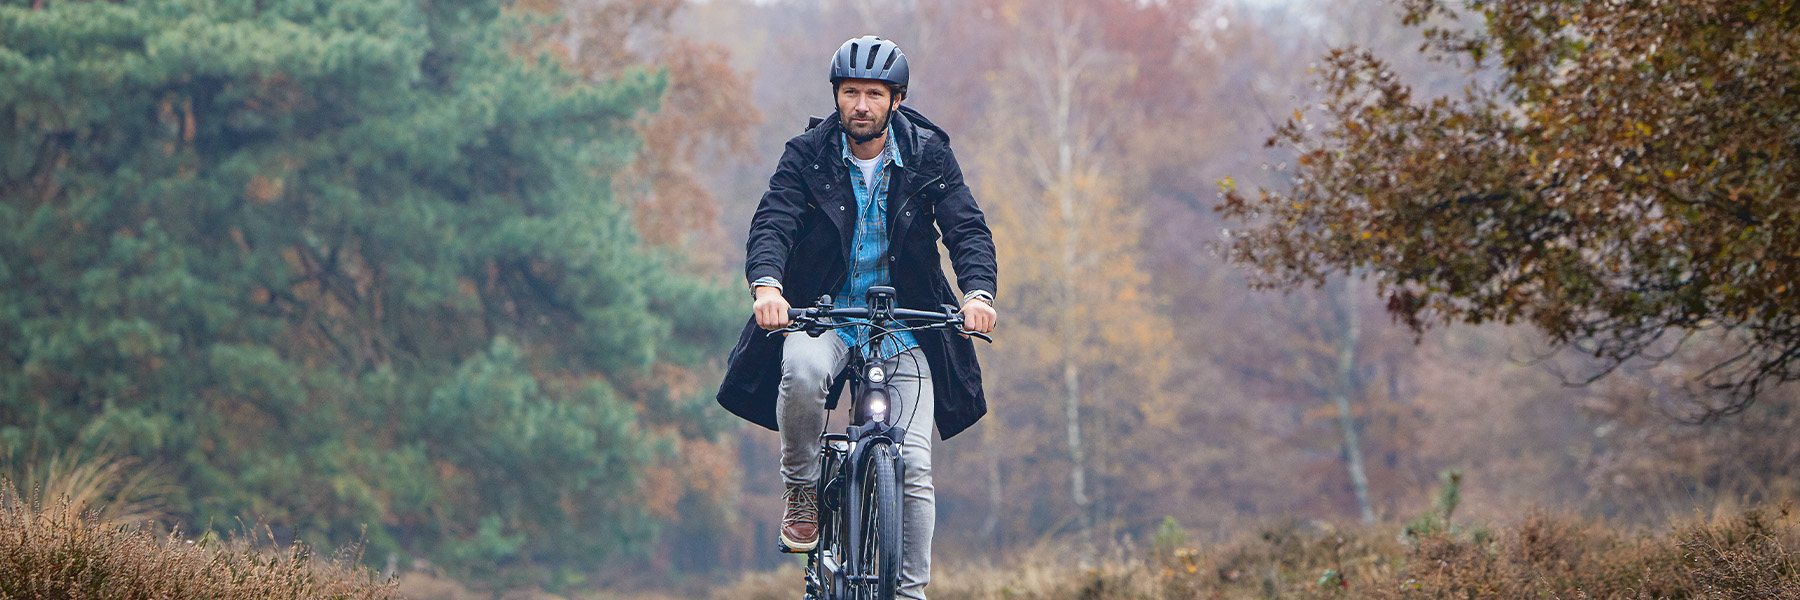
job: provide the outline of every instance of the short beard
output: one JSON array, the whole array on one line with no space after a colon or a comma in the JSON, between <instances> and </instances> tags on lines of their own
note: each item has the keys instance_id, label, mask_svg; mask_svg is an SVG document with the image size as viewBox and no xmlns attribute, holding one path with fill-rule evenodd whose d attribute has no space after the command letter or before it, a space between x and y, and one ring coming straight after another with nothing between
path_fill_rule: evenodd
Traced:
<instances>
[{"instance_id":1,"label":"short beard","mask_svg":"<svg viewBox=\"0 0 1800 600\"><path fill-rule=\"evenodd\" d=\"M868 135L859 135L853 131L850 124L848 115L840 115L840 124L848 137L854 142L858 144L866 143L879 137L885 133L892 114L891 110L886 116L874 123Z\"/></svg>"}]
</instances>

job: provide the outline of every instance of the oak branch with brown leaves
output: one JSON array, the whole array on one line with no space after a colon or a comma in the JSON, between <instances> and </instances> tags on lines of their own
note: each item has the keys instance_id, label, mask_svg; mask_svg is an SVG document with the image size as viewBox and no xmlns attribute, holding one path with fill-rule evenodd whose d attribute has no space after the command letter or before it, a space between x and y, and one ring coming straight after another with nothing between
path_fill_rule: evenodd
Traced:
<instances>
[{"instance_id":1,"label":"oak branch with brown leaves","mask_svg":"<svg viewBox=\"0 0 1800 600\"><path fill-rule=\"evenodd\" d=\"M1754 401L1759 391L1800 377L1800 107L1800 4L1765 0L1584 1L1560 0L1469 1L1403 0L1403 19L1426 26L1423 53L1470 65L1471 82L1461 96L1421 99L1373 53L1353 48L1328 52L1318 69L1324 99L1313 116L1296 111L1267 142L1296 152L1289 189L1247 195L1225 180L1221 213L1245 226L1223 242L1233 260L1259 269L1256 286L1281 289L1319 283L1331 273L1361 271L1378 280L1391 314L1418 330L1444 323L1529 322L1563 346L1579 349L1603 361L1596 378L1634 359L1655 359L1675 342L1697 334L1730 336L1736 350L1695 378L1707 419L1736 413ZM1461 30L1441 25L1461 16L1484 18L1485 27Z\"/></svg>"}]
</instances>

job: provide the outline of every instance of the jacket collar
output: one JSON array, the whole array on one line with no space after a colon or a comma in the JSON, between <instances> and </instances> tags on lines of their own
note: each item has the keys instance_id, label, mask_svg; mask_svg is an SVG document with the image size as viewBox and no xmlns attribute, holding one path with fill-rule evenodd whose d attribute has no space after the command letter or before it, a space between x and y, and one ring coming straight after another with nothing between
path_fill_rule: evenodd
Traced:
<instances>
[{"instance_id":1,"label":"jacket collar","mask_svg":"<svg viewBox=\"0 0 1800 600\"><path fill-rule=\"evenodd\" d=\"M927 139L934 135L948 137L933 124L911 108L901 105L896 108L889 123L890 147L897 147L900 156L895 159L898 167L905 168L914 165L919 165L920 155ZM834 111L827 117L821 119L816 128L822 134L824 142L815 160L835 158L845 152L843 137L844 133L838 112Z\"/></svg>"}]
</instances>

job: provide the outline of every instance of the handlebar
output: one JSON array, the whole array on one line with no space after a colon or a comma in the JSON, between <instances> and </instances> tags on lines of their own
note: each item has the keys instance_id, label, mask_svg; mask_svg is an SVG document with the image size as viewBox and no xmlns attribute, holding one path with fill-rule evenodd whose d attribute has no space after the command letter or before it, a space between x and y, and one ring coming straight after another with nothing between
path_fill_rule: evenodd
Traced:
<instances>
[{"instance_id":1,"label":"handlebar","mask_svg":"<svg viewBox=\"0 0 1800 600\"><path fill-rule=\"evenodd\" d=\"M867 308L836 308L828 310L814 307L802 309L789 309L788 314L791 324L786 327L772 331L768 334L801 331L811 332L855 324L849 323L824 325L817 322L822 319L831 318L856 319L869 319L872 311ZM894 321L917 320L933 321L933 323L912 329L953 329L959 333L975 337L991 343L993 339L988 334L962 329L963 317L954 307L946 305L943 312L923 311L896 307L889 312Z\"/></svg>"},{"instance_id":2,"label":"handlebar","mask_svg":"<svg viewBox=\"0 0 1800 600\"><path fill-rule=\"evenodd\" d=\"M836 308L826 311L816 308L788 309L789 320L832 318L868 319L871 312L869 308ZM894 308L891 313L895 320L911 319L961 322L961 314L955 311L937 312L923 311L901 308Z\"/></svg>"}]
</instances>

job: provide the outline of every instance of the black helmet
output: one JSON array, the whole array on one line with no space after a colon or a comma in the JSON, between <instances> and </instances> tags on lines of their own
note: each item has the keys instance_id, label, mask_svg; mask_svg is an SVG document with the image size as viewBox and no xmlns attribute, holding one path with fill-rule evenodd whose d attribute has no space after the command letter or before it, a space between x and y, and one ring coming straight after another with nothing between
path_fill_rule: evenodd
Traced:
<instances>
[{"instance_id":1,"label":"black helmet","mask_svg":"<svg viewBox=\"0 0 1800 600\"><path fill-rule=\"evenodd\" d=\"M831 80L834 84L844 79L869 79L883 81L903 89L908 86L908 68L905 56L892 41L873 36L865 36L846 41L836 53L831 63Z\"/></svg>"}]
</instances>

